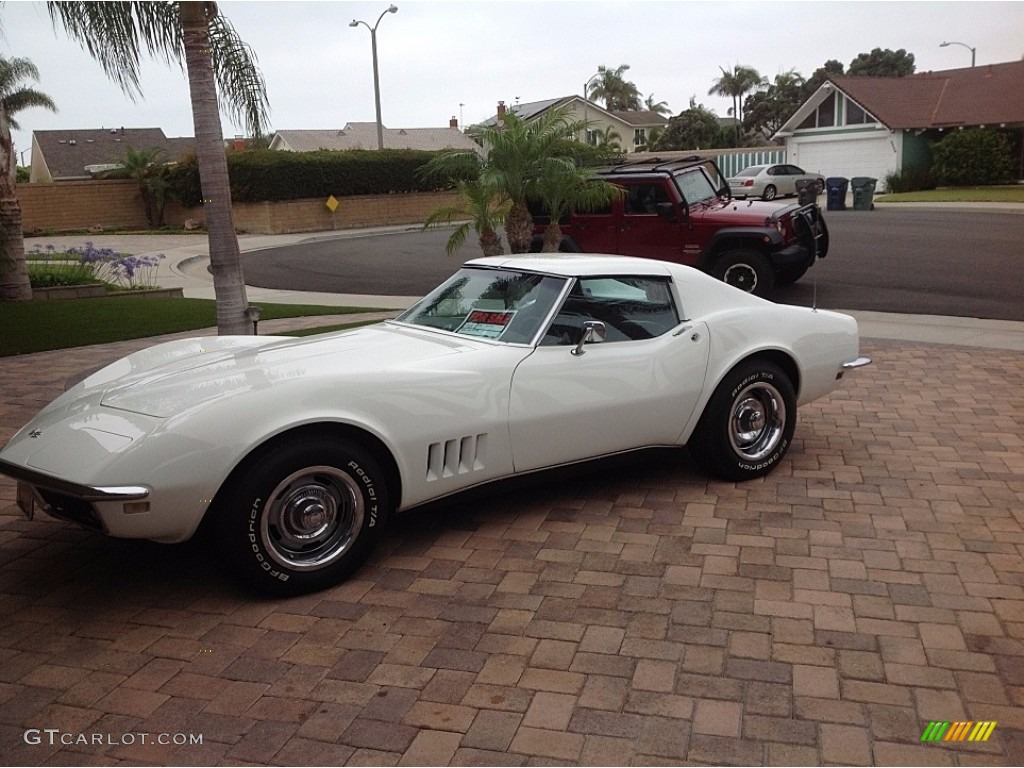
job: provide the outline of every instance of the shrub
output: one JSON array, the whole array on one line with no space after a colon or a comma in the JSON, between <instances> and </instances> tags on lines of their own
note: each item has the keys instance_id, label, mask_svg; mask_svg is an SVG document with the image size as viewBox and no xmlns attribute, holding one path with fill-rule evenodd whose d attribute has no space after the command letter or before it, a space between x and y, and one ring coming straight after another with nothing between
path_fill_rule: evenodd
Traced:
<instances>
[{"instance_id":1,"label":"shrub","mask_svg":"<svg viewBox=\"0 0 1024 768\"><path fill-rule=\"evenodd\" d=\"M384 194L435 190L441 187L436 179L424 178L418 170L439 153L413 150L381 150L321 151L299 153L265 150L230 153L227 159L233 202L256 202L335 197L369 194ZM202 197L196 158L192 156L183 159L167 174L174 196L189 208L199 205Z\"/></svg>"},{"instance_id":2,"label":"shrub","mask_svg":"<svg viewBox=\"0 0 1024 768\"><path fill-rule=\"evenodd\" d=\"M910 192L924 190L935 189L937 185L931 171L924 169L906 168L899 172L888 174L885 179L885 190L890 193Z\"/></svg>"},{"instance_id":3,"label":"shrub","mask_svg":"<svg viewBox=\"0 0 1024 768\"><path fill-rule=\"evenodd\" d=\"M954 131L933 147L933 171L939 184L953 186L969 186L999 183L1011 180L1014 167L1010 142L1005 134L995 130L978 128Z\"/></svg>"}]
</instances>

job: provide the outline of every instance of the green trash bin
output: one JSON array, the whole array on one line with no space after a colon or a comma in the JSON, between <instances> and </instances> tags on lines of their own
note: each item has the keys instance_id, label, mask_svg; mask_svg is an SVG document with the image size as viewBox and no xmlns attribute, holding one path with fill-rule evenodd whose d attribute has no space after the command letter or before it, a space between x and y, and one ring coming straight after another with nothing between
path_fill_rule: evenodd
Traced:
<instances>
[{"instance_id":1,"label":"green trash bin","mask_svg":"<svg viewBox=\"0 0 1024 768\"><path fill-rule=\"evenodd\" d=\"M877 179L869 177L853 177L850 182L853 196L853 210L874 210L873 196Z\"/></svg>"}]
</instances>

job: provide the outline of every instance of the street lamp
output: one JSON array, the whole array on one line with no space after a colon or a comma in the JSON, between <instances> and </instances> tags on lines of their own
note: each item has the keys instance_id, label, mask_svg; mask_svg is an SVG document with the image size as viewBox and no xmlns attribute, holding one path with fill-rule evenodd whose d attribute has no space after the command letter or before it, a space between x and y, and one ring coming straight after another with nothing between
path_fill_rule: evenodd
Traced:
<instances>
[{"instance_id":1,"label":"street lamp","mask_svg":"<svg viewBox=\"0 0 1024 768\"><path fill-rule=\"evenodd\" d=\"M967 48L971 53L971 67L975 67L976 49L962 42L948 41L941 43L939 47L947 47L951 45L958 45Z\"/></svg>"},{"instance_id":2,"label":"street lamp","mask_svg":"<svg viewBox=\"0 0 1024 768\"><path fill-rule=\"evenodd\" d=\"M589 101L588 90L591 83L603 75L603 72L599 72L594 75L585 83L583 91L584 105L584 137L585 143L590 144L589 138L588 115L588 109Z\"/></svg>"},{"instance_id":3,"label":"street lamp","mask_svg":"<svg viewBox=\"0 0 1024 768\"><path fill-rule=\"evenodd\" d=\"M371 38L376 116L376 121L378 145L378 149L383 149L383 134L381 114L379 80L376 34L376 30L384 16L389 13L396 13L398 9L397 5L392 4L379 16L375 24L371 28L366 22L354 19L349 26L356 27L361 24L370 31Z\"/></svg>"}]
</instances>

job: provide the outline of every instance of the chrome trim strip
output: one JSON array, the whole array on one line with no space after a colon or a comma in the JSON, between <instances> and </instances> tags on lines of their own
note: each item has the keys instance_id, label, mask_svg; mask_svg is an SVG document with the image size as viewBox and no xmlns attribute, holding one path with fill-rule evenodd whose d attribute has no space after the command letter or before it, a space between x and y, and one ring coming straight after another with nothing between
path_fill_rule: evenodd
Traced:
<instances>
[{"instance_id":1,"label":"chrome trim strip","mask_svg":"<svg viewBox=\"0 0 1024 768\"><path fill-rule=\"evenodd\" d=\"M149 497L150 489L142 486L89 486L62 479L0 459L0 473L33 486L46 489L88 502L107 501L126 501L141 500Z\"/></svg>"},{"instance_id":2,"label":"chrome trim strip","mask_svg":"<svg viewBox=\"0 0 1024 768\"><path fill-rule=\"evenodd\" d=\"M861 356L852 361L848 362L842 364L842 368L848 370L863 367L870 364L872 362L870 358Z\"/></svg>"}]
</instances>

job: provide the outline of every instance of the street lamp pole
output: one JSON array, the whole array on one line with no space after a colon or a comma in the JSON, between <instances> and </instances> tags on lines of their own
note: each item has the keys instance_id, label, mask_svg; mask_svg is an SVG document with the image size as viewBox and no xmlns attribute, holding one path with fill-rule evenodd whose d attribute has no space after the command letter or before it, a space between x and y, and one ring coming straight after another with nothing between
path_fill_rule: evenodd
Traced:
<instances>
[{"instance_id":1,"label":"street lamp pole","mask_svg":"<svg viewBox=\"0 0 1024 768\"><path fill-rule=\"evenodd\" d=\"M971 68L975 67L976 53L976 49L966 44L961 42L952 41L942 42L939 47L947 47L951 45L958 45L967 48L971 53Z\"/></svg>"},{"instance_id":2,"label":"street lamp pole","mask_svg":"<svg viewBox=\"0 0 1024 768\"><path fill-rule=\"evenodd\" d=\"M601 76L603 74L599 72L594 75L585 83L583 91L584 105L584 143L590 144L589 140L588 113L589 100L588 91L590 84Z\"/></svg>"},{"instance_id":3,"label":"street lamp pole","mask_svg":"<svg viewBox=\"0 0 1024 768\"><path fill-rule=\"evenodd\" d=\"M349 26L356 27L361 24L370 31L371 37L372 58L375 100L377 137L379 150L383 149L383 134L381 110L378 66L377 43L376 34L377 28L385 15L389 13L397 13L398 7L393 4L381 13L376 22L372 27L364 21L354 19Z\"/></svg>"}]
</instances>

